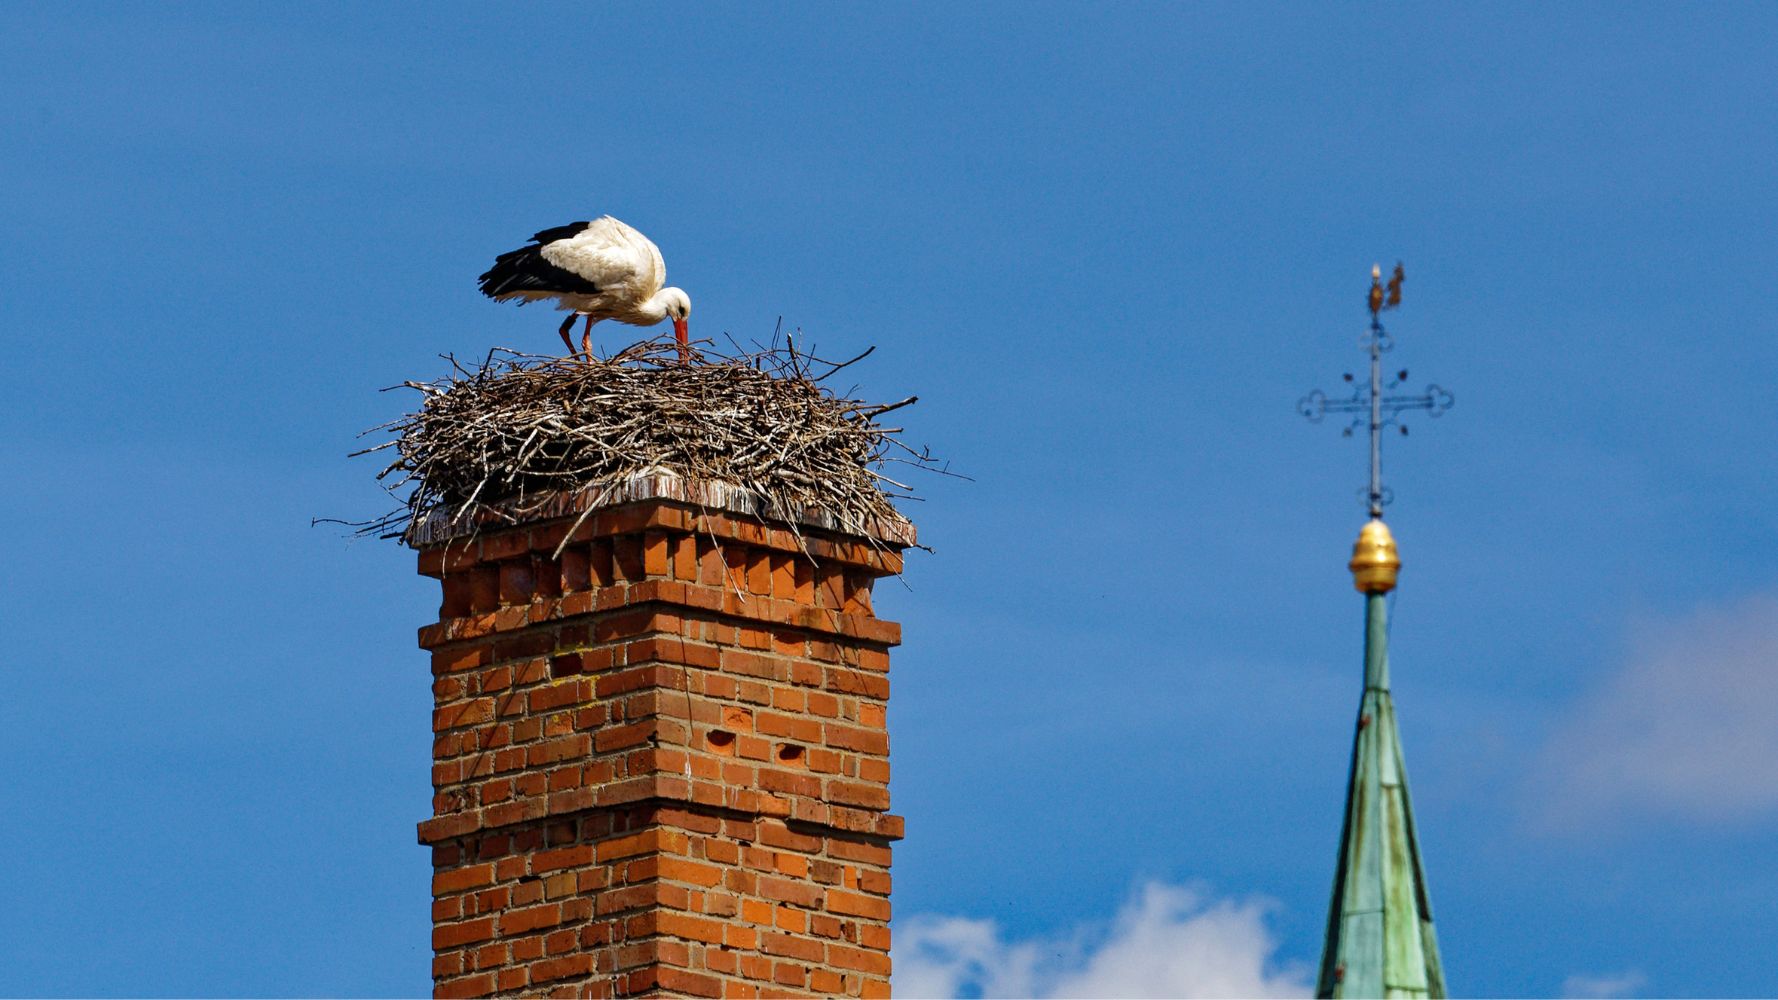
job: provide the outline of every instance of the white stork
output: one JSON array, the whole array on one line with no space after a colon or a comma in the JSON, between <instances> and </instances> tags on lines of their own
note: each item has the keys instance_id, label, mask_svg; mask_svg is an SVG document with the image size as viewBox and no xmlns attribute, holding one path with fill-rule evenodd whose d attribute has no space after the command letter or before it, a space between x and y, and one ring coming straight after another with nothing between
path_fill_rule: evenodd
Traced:
<instances>
[{"instance_id":1,"label":"white stork","mask_svg":"<svg viewBox=\"0 0 1778 1000\"><path fill-rule=\"evenodd\" d=\"M682 289L664 286L665 268L659 249L637 230L608 215L595 220L575 222L537 232L530 245L499 255L490 269L479 278L481 292L498 301L517 300L521 303L546 299L556 299L559 309L572 312L558 330L572 355L575 349L569 332L579 316L587 320L580 351L591 358L591 324L606 319L647 327L671 316L682 357L687 353L690 299Z\"/></svg>"}]
</instances>

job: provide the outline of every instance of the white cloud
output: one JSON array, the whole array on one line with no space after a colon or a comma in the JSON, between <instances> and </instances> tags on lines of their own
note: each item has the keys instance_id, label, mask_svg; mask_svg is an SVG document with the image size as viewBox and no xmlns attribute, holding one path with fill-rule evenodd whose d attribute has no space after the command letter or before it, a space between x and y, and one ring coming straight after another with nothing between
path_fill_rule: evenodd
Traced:
<instances>
[{"instance_id":1,"label":"white cloud","mask_svg":"<svg viewBox=\"0 0 1778 1000\"><path fill-rule=\"evenodd\" d=\"M1560 827L1585 827L1626 814L1667 815L1705 822L1746 821L1778 812L1778 652L1778 596L1764 595L1640 628L1634 654L1617 674L1581 701L1572 716L1558 726L1539 756L1536 783L1543 820Z\"/></svg>"},{"instance_id":2,"label":"white cloud","mask_svg":"<svg viewBox=\"0 0 1778 1000\"><path fill-rule=\"evenodd\" d=\"M1564 981L1561 996L1571 998L1619 998L1632 996L1647 983L1647 977L1638 971L1628 970L1623 972L1598 975L1571 975Z\"/></svg>"},{"instance_id":3,"label":"white cloud","mask_svg":"<svg viewBox=\"0 0 1778 1000\"><path fill-rule=\"evenodd\" d=\"M1277 945L1264 920L1269 904L1256 900L1212 900L1188 888L1150 883L1128 902L1110 925L1088 924L1056 936L1007 941L993 920L956 917L917 916L895 923L894 992L903 998L979 997L1297 997L1310 995L1309 970L1297 962L1280 964L1273 958Z\"/></svg>"}]
</instances>

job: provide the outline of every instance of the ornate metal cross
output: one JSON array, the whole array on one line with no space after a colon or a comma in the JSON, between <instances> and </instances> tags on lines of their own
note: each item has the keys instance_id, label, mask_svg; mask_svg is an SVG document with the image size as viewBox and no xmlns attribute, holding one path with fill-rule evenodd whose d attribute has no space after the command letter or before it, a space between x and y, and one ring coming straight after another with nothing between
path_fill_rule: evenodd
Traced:
<instances>
[{"instance_id":1,"label":"ornate metal cross","mask_svg":"<svg viewBox=\"0 0 1778 1000\"><path fill-rule=\"evenodd\" d=\"M1380 322L1380 312L1399 306L1401 285L1404 279L1402 266L1398 263L1385 291L1379 267L1374 267L1368 301L1372 317L1369 330L1358 342L1370 355L1370 376L1368 382L1357 382L1350 372L1343 379L1354 387L1349 398L1331 399L1318 388L1301 398L1297 405L1298 411L1312 423L1319 423L1329 413L1354 415L1342 434L1351 437L1355 430L1368 425L1370 441L1370 478L1367 498L1370 517L1381 518L1383 507L1392 501L1392 494L1381 482L1381 440L1383 429L1395 425L1404 436L1409 430L1398 418L1405 411L1424 410L1431 417L1439 417L1454 404L1453 394L1433 383L1420 395L1392 393L1406 382L1409 372L1402 368L1385 382L1382 377L1381 356L1394 348L1393 340Z\"/></svg>"}]
</instances>

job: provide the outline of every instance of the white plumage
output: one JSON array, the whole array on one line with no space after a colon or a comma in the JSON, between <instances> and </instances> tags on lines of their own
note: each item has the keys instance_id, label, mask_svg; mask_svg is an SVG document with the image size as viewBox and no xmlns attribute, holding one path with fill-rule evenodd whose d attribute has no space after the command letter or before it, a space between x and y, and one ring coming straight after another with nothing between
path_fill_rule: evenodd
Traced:
<instances>
[{"instance_id":1,"label":"white plumage","mask_svg":"<svg viewBox=\"0 0 1778 1000\"><path fill-rule=\"evenodd\" d=\"M568 333L577 317L586 317L581 350L590 354L590 329L593 322L608 319L646 327L672 317L679 344L687 345L690 299L682 289L664 286L666 269L659 248L638 231L609 215L592 221L578 222L537 232L529 245L498 256L493 266L480 277L481 290L495 300L525 302L554 299L560 309L572 312L559 331L572 354L574 346Z\"/></svg>"}]
</instances>

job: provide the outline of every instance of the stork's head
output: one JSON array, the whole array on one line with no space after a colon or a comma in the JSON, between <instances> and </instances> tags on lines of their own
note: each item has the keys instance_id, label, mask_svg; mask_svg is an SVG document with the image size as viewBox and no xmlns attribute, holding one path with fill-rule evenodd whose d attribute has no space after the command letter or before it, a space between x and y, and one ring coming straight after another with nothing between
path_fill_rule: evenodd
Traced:
<instances>
[{"instance_id":1,"label":"stork's head","mask_svg":"<svg viewBox=\"0 0 1778 1000\"><path fill-rule=\"evenodd\" d=\"M691 309L691 303L688 294L676 287L662 288L656 297L664 308L665 315L673 320L676 338L683 344L688 341L688 319Z\"/></svg>"}]
</instances>

